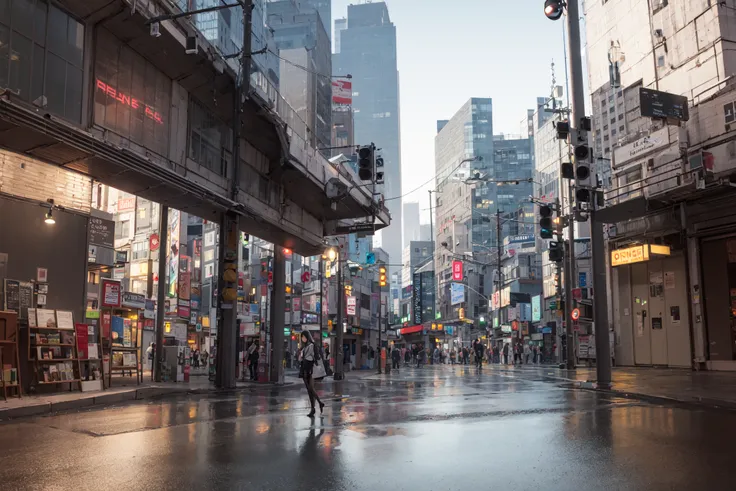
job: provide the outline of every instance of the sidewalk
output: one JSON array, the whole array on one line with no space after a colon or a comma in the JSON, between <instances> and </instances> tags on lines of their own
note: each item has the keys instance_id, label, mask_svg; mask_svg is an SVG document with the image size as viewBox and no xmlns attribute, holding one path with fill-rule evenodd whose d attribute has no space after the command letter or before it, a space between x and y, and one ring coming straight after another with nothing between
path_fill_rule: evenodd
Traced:
<instances>
[{"instance_id":1,"label":"sidewalk","mask_svg":"<svg viewBox=\"0 0 736 491\"><path fill-rule=\"evenodd\" d=\"M283 384L238 381L235 389L223 390L217 389L204 372L193 374L188 383L155 383L151 381L150 372L144 372L143 384L137 385L133 379L114 378L112 387L104 391L86 392L75 391L45 395L25 395L21 398L9 397L7 401L0 400L0 421L22 417L39 415L59 411L120 403L129 401L186 395L209 394L219 394L237 391L247 391L256 392L264 390L299 390L304 387L302 380L298 378L298 371L286 370ZM360 380L376 374L373 370L347 372L346 377L347 382ZM330 376L319 382L322 386L330 386L336 383Z\"/></svg>"},{"instance_id":2,"label":"sidewalk","mask_svg":"<svg viewBox=\"0 0 736 491\"><path fill-rule=\"evenodd\" d=\"M579 388L600 390L625 396L700 404L716 407L736 409L736 372L694 371L687 369L642 368L614 367L612 374L612 386L610 390L598 389L595 384L596 376L595 368L582 367L572 371L550 366L537 366L523 365L519 367L493 365L494 369L505 370L526 373L535 373L541 376L572 383Z\"/></svg>"}]
</instances>

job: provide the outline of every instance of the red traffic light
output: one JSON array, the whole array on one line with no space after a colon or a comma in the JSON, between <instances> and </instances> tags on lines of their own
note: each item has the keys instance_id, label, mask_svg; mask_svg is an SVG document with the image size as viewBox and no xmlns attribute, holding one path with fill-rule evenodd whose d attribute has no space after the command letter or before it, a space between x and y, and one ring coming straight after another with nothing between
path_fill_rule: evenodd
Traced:
<instances>
[{"instance_id":1,"label":"red traffic light","mask_svg":"<svg viewBox=\"0 0 736 491\"><path fill-rule=\"evenodd\" d=\"M564 2L561 0L545 0L544 12L547 18L551 20L558 20L562 16L563 12Z\"/></svg>"}]
</instances>

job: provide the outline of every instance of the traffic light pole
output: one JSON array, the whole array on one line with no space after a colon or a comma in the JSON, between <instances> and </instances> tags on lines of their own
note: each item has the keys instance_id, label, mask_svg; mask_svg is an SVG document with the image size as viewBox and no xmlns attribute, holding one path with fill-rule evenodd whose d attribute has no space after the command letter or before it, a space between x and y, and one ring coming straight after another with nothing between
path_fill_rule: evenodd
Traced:
<instances>
[{"instance_id":1,"label":"traffic light pole","mask_svg":"<svg viewBox=\"0 0 736 491\"><path fill-rule=\"evenodd\" d=\"M596 343L597 386L604 388L611 387L611 363L607 308L606 285L605 254L602 223L597 223L595 210L596 202L595 193L591 193L590 220L593 272L594 319ZM584 112L585 104L581 50L578 0L567 0L568 51L570 60L570 71L572 104L572 126L579 129L581 119L585 116ZM572 344L572 331L571 320L568 316L565 321L568 340L568 369L574 361L574 350ZM574 214L570 221L569 233L570 253L570 262L574 265ZM566 282L566 293L572 287L571 282Z\"/></svg>"}]
</instances>

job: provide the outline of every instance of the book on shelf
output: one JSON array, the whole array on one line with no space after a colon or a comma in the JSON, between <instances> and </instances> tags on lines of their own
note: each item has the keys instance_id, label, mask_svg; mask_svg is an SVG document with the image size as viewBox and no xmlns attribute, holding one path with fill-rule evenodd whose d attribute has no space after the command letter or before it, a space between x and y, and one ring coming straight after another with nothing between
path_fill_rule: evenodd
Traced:
<instances>
[{"instance_id":1,"label":"book on shelf","mask_svg":"<svg viewBox=\"0 0 736 491\"><path fill-rule=\"evenodd\" d=\"M65 331L60 333L60 337L62 345L63 344L74 344L74 333Z\"/></svg>"},{"instance_id":2,"label":"book on shelf","mask_svg":"<svg viewBox=\"0 0 736 491\"><path fill-rule=\"evenodd\" d=\"M136 365L136 357L134 353L123 353L123 366L128 367L135 367Z\"/></svg>"}]
</instances>

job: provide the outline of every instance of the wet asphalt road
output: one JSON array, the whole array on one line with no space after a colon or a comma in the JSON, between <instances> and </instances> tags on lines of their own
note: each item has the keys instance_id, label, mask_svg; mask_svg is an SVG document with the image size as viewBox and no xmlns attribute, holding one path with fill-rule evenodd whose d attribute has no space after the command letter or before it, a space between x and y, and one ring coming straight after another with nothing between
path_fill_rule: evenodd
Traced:
<instances>
[{"instance_id":1,"label":"wet asphalt road","mask_svg":"<svg viewBox=\"0 0 736 491\"><path fill-rule=\"evenodd\" d=\"M444 366L402 370L384 379L347 381L322 392L328 402L323 418L307 419L308 401L304 390L297 390L145 401L122 406L22 420L0 425L0 489L163 490L178 489L307 490L538 490L736 490L736 412L679 406L664 406L564 387L535 373Z\"/></svg>"}]
</instances>

